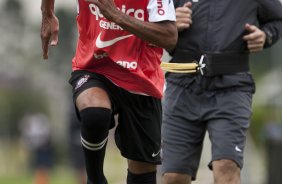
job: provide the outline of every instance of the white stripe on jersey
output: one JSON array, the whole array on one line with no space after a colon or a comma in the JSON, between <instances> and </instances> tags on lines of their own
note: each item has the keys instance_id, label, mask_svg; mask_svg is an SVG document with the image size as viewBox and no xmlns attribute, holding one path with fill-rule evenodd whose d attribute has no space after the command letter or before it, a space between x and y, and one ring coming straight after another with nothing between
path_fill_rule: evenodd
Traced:
<instances>
[{"instance_id":1,"label":"white stripe on jersey","mask_svg":"<svg viewBox=\"0 0 282 184\"><path fill-rule=\"evenodd\" d=\"M176 20L175 13L175 9L172 0L149 0L149 2L147 6L147 8L149 15L149 22L158 22L166 20L174 21Z\"/></svg>"}]
</instances>

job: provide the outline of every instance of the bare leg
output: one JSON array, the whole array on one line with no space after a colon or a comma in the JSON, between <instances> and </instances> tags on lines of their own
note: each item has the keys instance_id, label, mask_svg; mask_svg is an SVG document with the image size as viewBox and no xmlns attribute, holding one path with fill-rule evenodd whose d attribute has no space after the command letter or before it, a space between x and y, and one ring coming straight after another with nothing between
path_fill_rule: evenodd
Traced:
<instances>
[{"instance_id":1,"label":"bare leg","mask_svg":"<svg viewBox=\"0 0 282 184\"><path fill-rule=\"evenodd\" d=\"M148 163L130 160L128 160L128 171L127 180L127 184L156 184L156 165L155 165Z\"/></svg>"},{"instance_id":2,"label":"bare leg","mask_svg":"<svg viewBox=\"0 0 282 184\"><path fill-rule=\"evenodd\" d=\"M212 162L213 167L214 183L217 184L240 184L240 169L234 161L225 159L221 159L223 160L217 160Z\"/></svg>"},{"instance_id":3,"label":"bare leg","mask_svg":"<svg viewBox=\"0 0 282 184\"><path fill-rule=\"evenodd\" d=\"M143 162L136 161L132 160L128 160L128 168L132 173L137 174L141 174L145 173L152 172L156 171L156 165L151 164Z\"/></svg>"},{"instance_id":4,"label":"bare leg","mask_svg":"<svg viewBox=\"0 0 282 184\"><path fill-rule=\"evenodd\" d=\"M187 175L187 174L171 173L165 173L162 178L162 184L191 184L191 176Z\"/></svg>"}]
</instances>

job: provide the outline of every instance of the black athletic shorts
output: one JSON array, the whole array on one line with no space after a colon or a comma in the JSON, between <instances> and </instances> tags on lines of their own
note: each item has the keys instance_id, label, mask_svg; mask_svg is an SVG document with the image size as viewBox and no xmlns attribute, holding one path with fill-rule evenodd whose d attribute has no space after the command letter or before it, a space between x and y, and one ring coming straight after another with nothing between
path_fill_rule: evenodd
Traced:
<instances>
[{"instance_id":1,"label":"black athletic shorts","mask_svg":"<svg viewBox=\"0 0 282 184\"><path fill-rule=\"evenodd\" d=\"M116 144L125 158L137 161L146 162L154 164L160 164L161 133L162 109L161 100L153 97L131 93L115 85L104 76L88 71L81 70L79 71L74 71L69 82L73 87L73 95L74 103L80 93L89 88L96 87L104 89L108 94L111 101L113 114L112 119L112 128L115 122L114 115L118 114L117 128L116 126L115 137Z\"/></svg>"}]
</instances>

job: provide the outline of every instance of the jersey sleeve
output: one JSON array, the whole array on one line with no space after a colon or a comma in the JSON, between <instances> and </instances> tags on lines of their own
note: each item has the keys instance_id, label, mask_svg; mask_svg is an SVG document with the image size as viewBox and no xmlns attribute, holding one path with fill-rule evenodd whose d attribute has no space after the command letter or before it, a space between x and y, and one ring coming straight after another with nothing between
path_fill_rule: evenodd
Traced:
<instances>
[{"instance_id":1,"label":"jersey sleeve","mask_svg":"<svg viewBox=\"0 0 282 184\"><path fill-rule=\"evenodd\" d=\"M149 22L158 22L167 20L171 21L175 21L176 19L175 14L175 10L173 0L149 0L149 2L147 8L149 15Z\"/></svg>"}]
</instances>

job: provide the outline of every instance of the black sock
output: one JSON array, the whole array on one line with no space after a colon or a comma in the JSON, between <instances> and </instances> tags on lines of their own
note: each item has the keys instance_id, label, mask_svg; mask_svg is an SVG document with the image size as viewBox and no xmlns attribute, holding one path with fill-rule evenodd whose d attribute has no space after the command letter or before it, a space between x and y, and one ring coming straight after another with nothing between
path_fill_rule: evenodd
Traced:
<instances>
[{"instance_id":1,"label":"black sock","mask_svg":"<svg viewBox=\"0 0 282 184\"><path fill-rule=\"evenodd\" d=\"M156 171L147 173L139 174L134 174L128 170L127 179L127 184L156 184Z\"/></svg>"},{"instance_id":2,"label":"black sock","mask_svg":"<svg viewBox=\"0 0 282 184\"><path fill-rule=\"evenodd\" d=\"M83 147L85 158L87 175L89 184L107 184L107 181L103 171L104 161L106 146L106 144L101 150L97 151L92 151L87 149Z\"/></svg>"},{"instance_id":3,"label":"black sock","mask_svg":"<svg viewBox=\"0 0 282 184\"><path fill-rule=\"evenodd\" d=\"M80 114L82 122L81 133L81 140L83 147L85 158L87 175L88 179L88 184L107 184L107 181L103 171L105 153L106 149L107 139L108 134L110 125L111 111L110 109L102 108L96 108L90 107L92 108L87 108L81 111Z\"/></svg>"}]
</instances>

